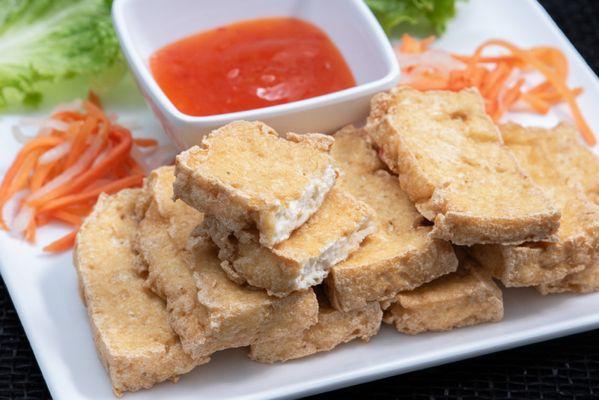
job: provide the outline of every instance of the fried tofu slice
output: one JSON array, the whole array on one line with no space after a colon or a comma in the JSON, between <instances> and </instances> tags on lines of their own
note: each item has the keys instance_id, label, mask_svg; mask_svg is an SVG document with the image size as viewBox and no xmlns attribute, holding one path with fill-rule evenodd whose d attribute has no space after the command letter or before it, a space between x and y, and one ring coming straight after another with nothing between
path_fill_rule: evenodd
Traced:
<instances>
[{"instance_id":1,"label":"fried tofu slice","mask_svg":"<svg viewBox=\"0 0 599 400\"><path fill-rule=\"evenodd\" d=\"M220 248L219 257L224 261L223 266L233 280L239 283L247 283L255 287L266 289L270 295L284 297L295 291L306 289L321 283L328 273L331 266L347 258L349 254L356 250L364 239L377 229L372 220L372 210L366 205L335 186L328 194L320 209L304 224L292 233L291 237L269 249L261 245L255 232L251 231L232 232L216 218L208 216L200 229L200 235L204 230Z\"/></svg>"},{"instance_id":2,"label":"fried tofu slice","mask_svg":"<svg viewBox=\"0 0 599 400\"><path fill-rule=\"evenodd\" d=\"M430 237L431 227L422 225L423 219L405 193L401 190L396 176L389 174L368 142L364 131L353 127L349 126L336 133L332 154L341 173L338 183L339 186L367 204L374 210L377 231L362 242L361 247L346 260L333 266L326 282L327 292L332 305L339 310L347 311L365 308L369 302L390 300L400 291L410 290L445 274L455 271L458 263L451 245L447 242Z\"/></svg>"},{"instance_id":3,"label":"fried tofu slice","mask_svg":"<svg viewBox=\"0 0 599 400\"><path fill-rule=\"evenodd\" d=\"M318 306L316 297L312 290L297 292L283 299L268 296L265 292L238 285L229 279L221 268L216 248L208 238L194 237L188 247L187 241L192 224L200 222L202 218L200 213L179 200L172 202L172 185L175 180L173 167L164 167L152 172L146 183L146 189L150 194L147 210L138 230L137 247L143 265L147 271L147 283L151 290L166 300L169 321L174 331L180 336L184 350L195 358L204 356L226 348L243 347L260 341L289 336L305 329L317 322ZM190 221L182 228L177 221Z\"/></svg>"},{"instance_id":4,"label":"fried tofu slice","mask_svg":"<svg viewBox=\"0 0 599 400\"><path fill-rule=\"evenodd\" d=\"M552 240L559 225L560 214L558 209L543 192L518 165L514 157L503 144L499 131L485 112L482 98L474 88L458 92L440 91L421 92L408 88L397 88L388 92L375 95L366 128L382 158L392 171L398 173L401 185L422 215L434 223L431 236L461 245L471 245L479 243L517 244L529 241Z\"/></svg>"},{"instance_id":5,"label":"fried tofu slice","mask_svg":"<svg viewBox=\"0 0 599 400\"><path fill-rule=\"evenodd\" d=\"M378 333L380 327L383 313L378 302L370 303L364 308L347 312L338 311L332 308L324 296L319 295L319 306L318 323L298 334L277 340L258 343L250 346L249 357L253 360L264 363L283 362L312 355L320 352L329 351L341 344L346 343L358 338L366 342Z\"/></svg>"},{"instance_id":6,"label":"fried tofu slice","mask_svg":"<svg viewBox=\"0 0 599 400\"><path fill-rule=\"evenodd\" d=\"M489 274L472 260L462 254L460 254L460 266L456 272L445 276L411 291L399 293L391 305L385 310L383 319L386 323L391 324L400 332L412 335L430 331L447 331L455 328L500 321L503 317L503 304L502 293Z\"/></svg>"},{"instance_id":7,"label":"fried tofu slice","mask_svg":"<svg viewBox=\"0 0 599 400\"><path fill-rule=\"evenodd\" d=\"M599 259L594 259L588 266L582 266L581 271L570 274L559 280L537 286L537 290L542 294L545 295L557 293L564 293L569 292L582 294L599 291Z\"/></svg>"},{"instance_id":8,"label":"fried tofu slice","mask_svg":"<svg viewBox=\"0 0 599 400\"><path fill-rule=\"evenodd\" d=\"M255 228L259 233L260 243L269 248L289 238L291 232L300 226L319 209L328 191L333 187L337 175L328 152L333 139L328 136L317 134L298 135L290 133L281 138L271 127L259 122L236 121L216 130L203 139L201 146L195 146L179 154L176 159L176 169L175 196L200 211L212 215L228 225L231 231L239 231L245 228Z\"/></svg>"},{"instance_id":9,"label":"fried tofu slice","mask_svg":"<svg viewBox=\"0 0 599 400\"><path fill-rule=\"evenodd\" d=\"M580 143L578 131L572 126L568 124L561 124L552 129L551 142L565 150L559 151L554 151L562 168L567 169L579 179L588 198L595 204L599 205L599 169L599 158L586 146ZM571 274L560 280L545 285L541 285L537 288L542 294L559 293L563 292L586 293L599 291L599 261L596 254L594 260L580 272ZM599 248L599 243L594 247Z\"/></svg>"},{"instance_id":10,"label":"fried tofu slice","mask_svg":"<svg viewBox=\"0 0 599 400\"><path fill-rule=\"evenodd\" d=\"M587 199L595 205L599 205L599 158L588 148L579 142L579 134L573 126L566 124L561 124L551 129L537 128L528 128L524 129L515 125L507 125L501 129L521 142L530 143L531 146L539 146L539 151L543 150L545 157L550 158L559 172L565 176L569 184L576 187L571 193L579 193L581 187ZM599 290L599 263L598 256L599 244L596 239L596 231L594 227L598 224L596 213L592 210L582 201L578 201L579 208L568 205L577 215L579 234L584 236L584 244L592 246L592 259L588 261L588 250L583 252L585 263L577 267L578 272L573 272L561 279L540 285L536 288L543 294L566 292L587 293Z\"/></svg>"},{"instance_id":11,"label":"fried tofu slice","mask_svg":"<svg viewBox=\"0 0 599 400\"><path fill-rule=\"evenodd\" d=\"M136 256L131 245L137 232L139 215L137 208L138 202L143 196L141 189L124 190L113 196L101 195L93 211L82 225L77 236L74 254L74 259L83 298L89 314L94 340L100 357L110 377L115 394L119 396L126 391L134 391L151 387L155 384L169 379L176 381L178 376L189 371L195 366L210 361L206 356L194 359L184 352L178 337L169 325L167 309L163 301L144 287L144 279L136 273Z\"/></svg>"},{"instance_id":12,"label":"fried tofu slice","mask_svg":"<svg viewBox=\"0 0 599 400\"><path fill-rule=\"evenodd\" d=\"M550 138L549 145L553 146L557 149L562 149L553 152L561 167L567 170L579 179L587 196L596 204L599 204L599 174L596 173L599 169L599 158L586 146L581 144L578 131L571 125L563 123L549 130ZM544 129L538 128L542 131Z\"/></svg>"},{"instance_id":13,"label":"fried tofu slice","mask_svg":"<svg viewBox=\"0 0 599 400\"><path fill-rule=\"evenodd\" d=\"M561 222L557 234L557 242L526 243L519 245L474 245L471 253L478 261L506 286L536 286L550 283L582 270L592 262L599 245L599 207L588 198L580 181L571 169L559 162L562 154L568 153L571 146L555 136L560 133L551 130L535 128L528 128L515 124L506 124L501 127L504 142L516 157L520 165L535 182L546 191L554 204L561 209Z\"/></svg>"}]
</instances>

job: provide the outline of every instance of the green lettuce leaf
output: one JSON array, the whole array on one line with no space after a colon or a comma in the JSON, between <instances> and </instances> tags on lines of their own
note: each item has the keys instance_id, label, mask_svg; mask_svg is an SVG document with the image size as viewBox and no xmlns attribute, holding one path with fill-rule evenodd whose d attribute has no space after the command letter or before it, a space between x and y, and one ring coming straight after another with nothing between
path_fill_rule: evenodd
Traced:
<instances>
[{"instance_id":1,"label":"green lettuce leaf","mask_svg":"<svg viewBox=\"0 0 599 400\"><path fill-rule=\"evenodd\" d=\"M448 21L455 16L456 8L456 0L365 0L379 21L384 30L389 36L393 36L402 33L408 32L422 35L427 34L434 34L439 35L444 32Z\"/></svg>"},{"instance_id":2,"label":"green lettuce leaf","mask_svg":"<svg viewBox=\"0 0 599 400\"><path fill-rule=\"evenodd\" d=\"M84 84L88 84L93 80L103 81L102 75L108 73L113 76L119 64L123 64L118 42L110 18L111 1L103 0L0 0L0 109L15 105L36 106L42 101L44 93L52 87L52 83L76 78Z\"/></svg>"}]
</instances>

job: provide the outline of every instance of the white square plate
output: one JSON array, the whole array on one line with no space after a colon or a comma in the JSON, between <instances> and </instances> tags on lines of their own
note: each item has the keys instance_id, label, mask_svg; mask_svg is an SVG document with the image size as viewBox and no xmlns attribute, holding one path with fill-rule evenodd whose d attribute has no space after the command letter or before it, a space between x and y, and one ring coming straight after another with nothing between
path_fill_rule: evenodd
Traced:
<instances>
[{"instance_id":1,"label":"white square plate","mask_svg":"<svg viewBox=\"0 0 599 400\"><path fill-rule=\"evenodd\" d=\"M150 390L125 395L127 399L247 399L293 397L334 389L409 371L599 327L599 293L581 296L561 295L542 297L531 289L511 289L505 291L505 318L502 322L455 330L451 332L410 336L398 334L386 325L369 344L354 342L327 353L279 365L262 365L248 360L240 349L217 353L211 362L182 377L178 384L161 384ZM114 399L109 380L96 354L85 310L78 294L76 277L70 253L52 257L41 253L41 245L35 248L2 234L0 238L0 265L3 276L54 399ZM532 0L470 0L460 4L460 12L436 46L453 51L468 52L486 38L501 37L525 47L542 44L556 46L564 50L571 64L571 84L584 87L585 91L580 98L581 107L594 131L599 132L599 114L595 111L599 100L599 80L538 4ZM135 133L145 135L158 134L160 128L149 111L140 102L138 109L123 106L107 101L109 108L128 118L135 118L145 128ZM10 127L19 116L1 118L0 126L0 173L4 172L19 147L10 134ZM521 121L538 124L552 124L565 116L557 109L554 114L545 118L518 117ZM47 243L61 228L55 227L40 231L39 243Z\"/></svg>"}]
</instances>

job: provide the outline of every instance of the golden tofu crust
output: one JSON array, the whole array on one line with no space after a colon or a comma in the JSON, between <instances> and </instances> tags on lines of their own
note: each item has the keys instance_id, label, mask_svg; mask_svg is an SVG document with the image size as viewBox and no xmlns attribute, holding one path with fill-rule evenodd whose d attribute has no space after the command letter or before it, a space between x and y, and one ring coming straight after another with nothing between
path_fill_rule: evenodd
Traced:
<instances>
[{"instance_id":1,"label":"golden tofu crust","mask_svg":"<svg viewBox=\"0 0 599 400\"><path fill-rule=\"evenodd\" d=\"M497 278L506 286L534 286L548 284L580 271L594 259L599 243L599 207L588 198L582 185L581 179L567 166L560 162L560 158L569 153L572 146L559 137L561 133L553 130L524 127L513 123L501 126L501 131L506 145L512 152L521 166L561 210L561 219L555 242L526 243L521 245L477 245L472 247L472 255Z\"/></svg>"},{"instance_id":2,"label":"golden tofu crust","mask_svg":"<svg viewBox=\"0 0 599 400\"><path fill-rule=\"evenodd\" d=\"M599 290L599 270L597 263L599 245L596 228L598 221L596 209L599 204L599 159L588 147L581 143L576 129L571 125L563 123L553 128L523 128L515 124L507 124L501 128L506 141L511 146L536 148L532 162L541 164L550 160L553 166L556 182L564 182L572 188L568 194L577 198L567 198L563 218L566 234L576 237L578 246L572 246L576 252L575 256L566 257L562 270L570 265L569 273L564 277L551 282L541 284L536 288L543 294L566 292L585 293ZM570 268L577 260L581 263L574 268ZM542 156L544 160L536 160Z\"/></svg>"},{"instance_id":3,"label":"golden tofu crust","mask_svg":"<svg viewBox=\"0 0 599 400\"><path fill-rule=\"evenodd\" d=\"M439 91L421 92L404 87L374 95L366 129L382 158L392 171L398 173L401 185L422 215L434 223L432 236L461 245L471 245L479 243L516 244L528 241L551 240L559 227L560 212L545 194L519 166L514 157L503 143L498 129L485 112L482 98L474 88L459 92Z\"/></svg>"},{"instance_id":4,"label":"golden tofu crust","mask_svg":"<svg viewBox=\"0 0 599 400\"><path fill-rule=\"evenodd\" d=\"M430 237L431 227L422 224L424 220L399 185L397 177L387 172L370 144L363 130L348 126L336 133L332 154L341 173L338 184L341 188L367 204L374 210L377 231L362 242L360 248L345 260L333 267L326 281L327 292L332 305L339 310L347 311L364 308L369 302L390 300L400 291L410 290L445 274L455 271L457 267L457 261L451 245L447 242Z\"/></svg>"},{"instance_id":5,"label":"golden tofu crust","mask_svg":"<svg viewBox=\"0 0 599 400\"><path fill-rule=\"evenodd\" d=\"M581 271L572 273L559 280L537 286L537 290L543 295L568 292L582 294L599 291L599 260L595 259L588 266L582 266Z\"/></svg>"},{"instance_id":6,"label":"golden tofu crust","mask_svg":"<svg viewBox=\"0 0 599 400\"><path fill-rule=\"evenodd\" d=\"M257 229L260 234L260 240L263 245L270 247L288 238L292 231L303 224L320 206L326 194L334 184L337 175L328 152L333 139L328 136L315 134L279 136L273 129L260 122L236 121L216 130L204 138L200 146L195 146L179 154L176 159L176 180L174 188L175 196L202 212L215 216L240 230L247 227Z\"/></svg>"},{"instance_id":7,"label":"golden tofu crust","mask_svg":"<svg viewBox=\"0 0 599 400\"><path fill-rule=\"evenodd\" d=\"M196 358L211 354L216 351L234 347L243 347L262 340L269 340L303 330L316 323L318 311L316 296L311 290L295 293L283 299L274 298L261 291L238 285L227 278L221 267L214 244L206 238L195 238L188 244L188 236L193 229L192 224L199 224L202 219L201 213L178 200L181 208L173 207L172 192L173 168L165 167L154 172L147 181L146 188L150 193L150 203L138 229L137 248L141 259L147 270L147 284L152 291L165 299L169 314L168 319L173 329L180 337L185 351ZM180 222L186 220L185 234L179 234Z\"/></svg>"},{"instance_id":8,"label":"golden tofu crust","mask_svg":"<svg viewBox=\"0 0 599 400\"><path fill-rule=\"evenodd\" d=\"M383 315L380 305L376 302L370 303L364 308L347 312L338 311L329 306L326 301L321 301L318 317L318 323L298 334L274 341L263 342L252 345L248 355L250 359L263 363L283 362L312 355L320 352L329 351L341 344L346 343L358 338L366 342L378 333Z\"/></svg>"},{"instance_id":9,"label":"golden tofu crust","mask_svg":"<svg viewBox=\"0 0 599 400\"><path fill-rule=\"evenodd\" d=\"M178 376L189 371L195 366L210 361L207 357L193 359L184 352L178 337L169 324L167 310L163 301L145 288L144 279L136 271L136 257L132 244L137 233L139 219L143 213L138 206L144 202L144 195L140 189L124 190L112 196L101 195L93 211L83 224L77 236L74 259L82 293L89 315L95 342L101 359L109 374L115 394L143 389L165 380L177 380Z\"/></svg>"},{"instance_id":10,"label":"golden tofu crust","mask_svg":"<svg viewBox=\"0 0 599 400\"><path fill-rule=\"evenodd\" d=\"M473 261L464 256L460 256L460 266L456 272L445 276L411 291L399 293L389 307L385 310L383 319L386 323L394 325L399 332L409 334L417 334L430 331L445 331L460 327L499 321L503 318L503 305L502 292L493 281L490 275Z\"/></svg>"},{"instance_id":11,"label":"golden tofu crust","mask_svg":"<svg viewBox=\"0 0 599 400\"><path fill-rule=\"evenodd\" d=\"M562 123L549 130L541 128L530 128L529 132L531 131L539 134L548 136L548 143L545 145L553 147L552 153L557 163L559 163L561 169L567 170L571 174L579 179L588 198L596 204L599 204L599 174L596 173L599 168L599 158L585 145L580 142L580 136L576 128L570 124Z\"/></svg>"},{"instance_id":12,"label":"golden tofu crust","mask_svg":"<svg viewBox=\"0 0 599 400\"><path fill-rule=\"evenodd\" d=\"M376 229L372 221L372 210L366 205L335 186L327 195L320 209L305 223L293 232L289 239L279 243L270 249L260 245L257 235L251 231L233 232L229 227L212 217L207 217L198 234L206 232L220 248L219 256L226 264L225 269L233 280L239 283L247 283L255 287L266 289L270 295L284 297L295 291L320 284L328 273L331 266L341 261L358 248L363 239Z\"/></svg>"}]
</instances>

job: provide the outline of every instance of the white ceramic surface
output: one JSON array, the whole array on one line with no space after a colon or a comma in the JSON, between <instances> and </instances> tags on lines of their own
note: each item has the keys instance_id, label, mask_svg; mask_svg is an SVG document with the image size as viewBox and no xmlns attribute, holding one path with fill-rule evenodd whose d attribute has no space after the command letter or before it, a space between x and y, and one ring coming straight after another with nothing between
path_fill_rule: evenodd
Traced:
<instances>
[{"instance_id":1,"label":"white ceramic surface","mask_svg":"<svg viewBox=\"0 0 599 400\"><path fill-rule=\"evenodd\" d=\"M460 329L445 333L433 333L415 336L400 335L386 325L370 343L354 342L340 347L331 352L279 365L261 365L245 359L243 349L229 350L216 354L211 362L184 376L178 384L161 384L150 390L124 395L126 400L149 399L257 399L295 397L333 389L551 338L599 327L599 294L542 296L529 289L504 290L505 318L502 322ZM55 226L40 230L39 246L32 247L0 232L0 269L47 383L54 399L114 399L108 378L96 354L86 313L77 291L77 282L70 253L55 256L43 255L40 247L65 230ZM470 51L485 38L502 37L525 46L544 44L557 46L564 50L571 64L572 84L586 88L579 102L591 126L599 133L599 83L596 77L536 2L530 0L471 0L460 3L460 11L437 46L454 51ZM125 106L117 95L104 100L109 109L128 119L135 118L143 127L134 133L141 136L160 135L160 127L150 111L140 102L138 107ZM0 116L0 123L0 167L1 176L19 147L8 131L18 117ZM546 117L514 116L523 122L550 125L565 116L558 110Z\"/></svg>"},{"instance_id":2,"label":"white ceramic surface","mask_svg":"<svg viewBox=\"0 0 599 400\"><path fill-rule=\"evenodd\" d=\"M392 50L383 32L370 11L361 0L196 0L116 0L113 9L113 18L123 51L140 88L150 106L173 141L182 149L198 143L203 135L234 120L261 120L281 132L330 132L339 128L349 121L365 117L368 113L370 97L375 93L392 87L399 79L399 70ZM296 102L261 109L204 117L193 117L180 112L170 101L156 83L148 67L148 59L158 49L174 41L195 33L242 20L271 16L293 16L311 22L325 31L337 46L348 63L357 81L356 87Z\"/></svg>"}]
</instances>

